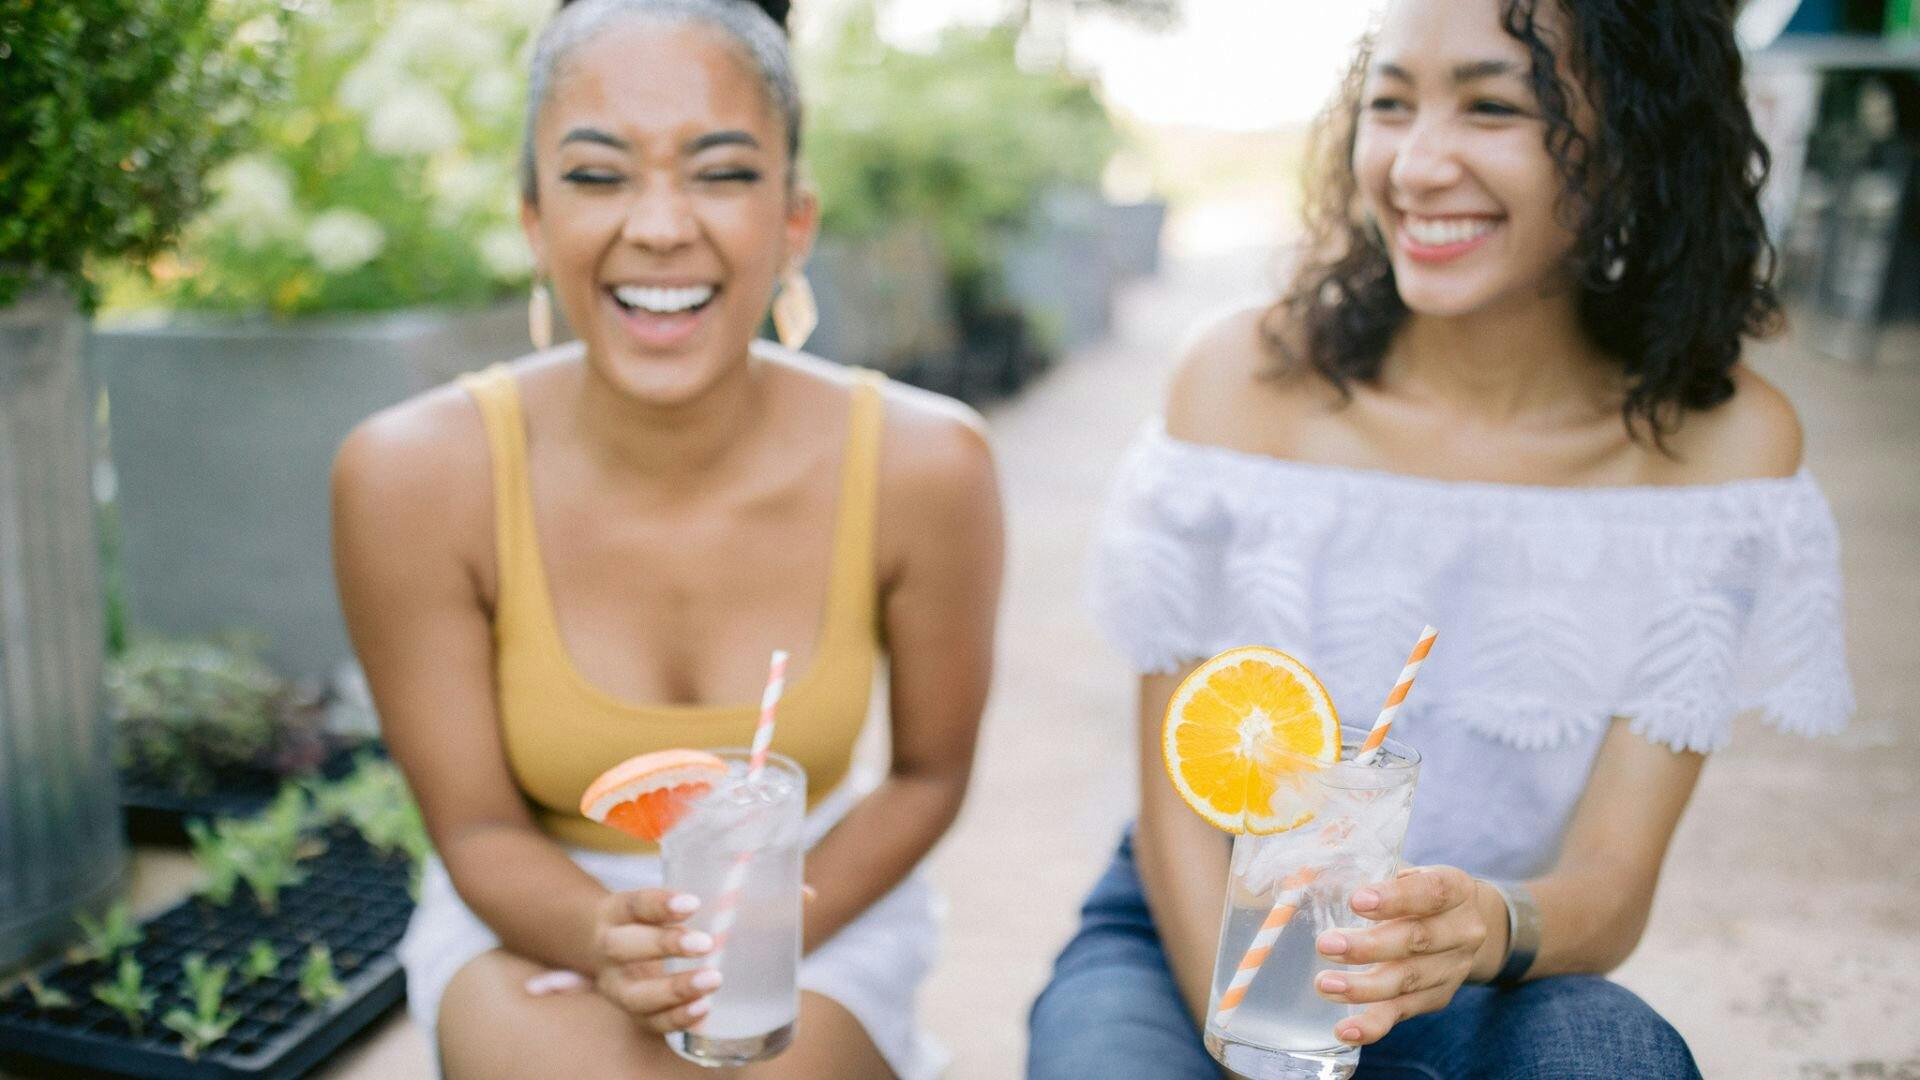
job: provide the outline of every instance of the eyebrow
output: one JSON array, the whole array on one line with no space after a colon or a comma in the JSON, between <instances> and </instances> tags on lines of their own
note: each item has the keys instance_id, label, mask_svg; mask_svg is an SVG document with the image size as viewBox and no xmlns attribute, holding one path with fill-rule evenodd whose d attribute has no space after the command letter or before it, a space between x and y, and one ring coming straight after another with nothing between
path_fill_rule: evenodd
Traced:
<instances>
[{"instance_id":1,"label":"eyebrow","mask_svg":"<svg viewBox=\"0 0 1920 1080\"><path fill-rule=\"evenodd\" d=\"M1489 59L1458 64L1452 70L1452 81L1456 84L1463 84L1489 78L1522 74L1521 66L1511 61ZM1411 73L1406 69L1390 62L1382 62L1374 65L1374 71L1380 75L1411 83L1415 81Z\"/></svg>"},{"instance_id":2,"label":"eyebrow","mask_svg":"<svg viewBox=\"0 0 1920 1080\"><path fill-rule=\"evenodd\" d=\"M689 142L686 147L686 153L695 154L720 146L741 146L758 150L762 144L751 134L743 130L726 129L702 134ZM632 150L632 145L626 140L600 129L589 127L578 127L568 132L560 141L561 146L576 142L584 142L607 146L624 152Z\"/></svg>"}]
</instances>

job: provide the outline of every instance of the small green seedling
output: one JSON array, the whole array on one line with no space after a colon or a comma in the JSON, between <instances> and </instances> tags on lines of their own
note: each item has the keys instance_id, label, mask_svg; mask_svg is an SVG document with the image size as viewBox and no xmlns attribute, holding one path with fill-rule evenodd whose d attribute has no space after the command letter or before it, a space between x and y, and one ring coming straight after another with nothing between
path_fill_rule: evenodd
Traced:
<instances>
[{"instance_id":1,"label":"small green seedling","mask_svg":"<svg viewBox=\"0 0 1920 1080\"><path fill-rule=\"evenodd\" d=\"M194 859L203 877L195 892L217 906L224 906L230 902L240 878L239 861L236 857L237 846L202 821L190 820L186 825Z\"/></svg>"},{"instance_id":2,"label":"small green seedling","mask_svg":"<svg viewBox=\"0 0 1920 1080\"><path fill-rule=\"evenodd\" d=\"M59 990L47 987L34 975L28 974L22 982L38 1010L48 1012L72 1008L74 1003L69 995Z\"/></svg>"},{"instance_id":3,"label":"small green seedling","mask_svg":"<svg viewBox=\"0 0 1920 1080\"><path fill-rule=\"evenodd\" d=\"M222 1000L230 969L225 965L208 965L204 956L192 953L183 960L182 968L187 995L193 1009L176 1008L168 1012L161 1022L182 1037L181 1048L186 1059L195 1060L201 1052L224 1037L240 1018L237 1012L222 1009Z\"/></svg>"},{"instance_id":4,"label":"small green seedling","mask_svg":"<svg viewBox=\"0 0 1920 1080\"><path fill-rule=\"evenodd\" d=\"M137 1036L143 1033L145 1015L153 1007L155 993L143 986L143 968L130 954L121 957L115 982L97 984L91 989L95 997L119 1013L124 1018L132 1032Z\"/></svg>"},{"instance_id":5,"label":"small green seedling","mask_svg":"<svg viewBox=\"0 0 1920 1080\"><path fill-rule=\"evenodd\" d=\"M316 943L310 947L299 976L300 996L310 1004L316 1006L323 1006L344 995L346 990L336 977L329 948L325 945Z\"/></svg>"},{"instance_id":6,"label":"small green seedling","mask_svg":"<svg viewBox=\"0 0 1920 1080\"><path fill-rule=\"evenodd\" d=\"M276 975L279 969L280 959L270 943L262 939L256 939L251 944L240 970L243 981L248 984Z\"/></svg>"},{"instance_id":7,"label":"small green seedling","mask_svg":"<svg viewBox=\"0 0 1920 1080\"><path fill-rule=\"evenodd\" d=\"M137 946L143 939L143 932L132 917L130 909L124 901L114 905L101 920L96 921L84 912L77 914L75 918L85 937L84 943L70 951L69 958L77 963L95 960L105 962L111 961L114 956Z\"/></svg>"}]
</instances>

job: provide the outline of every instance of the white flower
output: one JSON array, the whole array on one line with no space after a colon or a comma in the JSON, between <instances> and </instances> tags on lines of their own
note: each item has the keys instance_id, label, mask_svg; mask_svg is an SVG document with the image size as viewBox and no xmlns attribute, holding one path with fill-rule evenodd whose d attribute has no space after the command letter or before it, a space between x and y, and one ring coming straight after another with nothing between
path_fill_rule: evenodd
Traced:
<instances>
[{"instance_id":1,"label":"white flower","mask_svg":"<svg viewBox=\"0 0 1920 1080\"><path fill-rule=\"evenodd\" d=\"M384 57L370 56L349 70L342 78L336 90L336 96L340 103L349 109L363 114L370 112L386 98L396 86L403 82L404 77L395 66L387 62Z\"/></svg>"},{"instance_id":2,"label":"white flower","mask_svg":"<svg viewBox=\"0 0 1920 1080\"><path fill-rule=\"evenodd\" d=\"M210 221L231 230L242 246L255 250L276 239L288 236L298 229L298 220L291 172L279 161L261 155L247 155L230 160L211 179L218 198L208 212Z\"/></svg>"},{"instance_id":3,"label":"white flower","mask_svg":"<svg viewBox=\"0 0 1920 1080\"><path fill-rule=\"evenodd\" d=\"M337 208L323 213L316 217L306 232L305 240L308 251L316 265L330 273L342 273L359 268L374 259L384 247L386 236L379 224L364 214L348 209Z\"/></svg>"},{"instance_id":4,"label":"white flower","mask_svg":"<svg viewBox=\"0 0 1920 1080\"><path fill-rule=\"evenodd\" d=\"M451 223L465 216L478 213L489 214L500 204L503 190L509 190L513 181L496 163L479 161L464 155L439 157L429 166L426 179L435 203L435 217L443 223Z\"/></svg>"},{"instance_id":5,"label":"white flower","mask_svg":"<svg viewBox=\"0 0 1920 1080\"><path fill-rule=\"evenodd\" d=\"M522 231L515 226L498 226L483 233L475 243L484 263L495 278L510 281L524 278L533 270L533 258Z\"/></svg>"},{"instance_id":6,"label":"white flower","mask_svg":"<svg viewBox=\"0 0 1920 1080\"><path fill-rule=\"evenodd\" d=\"M368 140L376 150L393 155L427 155L458 145L462 138L462 129L458 118L443 96L429 87L414 83L390 89L385 99L374 108L368 122Z\"/></svg>"},{"instance_id":7,"label":"white flower","mask_svg":"<svg viewBox=\"0 0 1920 1080\"><path fill-rule=\"evenodd\" d=\"M413 68L437 68L462 71L499 63L507 51L498 36L476 24L451 3L414 0L399 15L375 48L376 52Z\"/></svg>"},{"instance_id":8,"label":"white flower","mask_svg":"<svg viewBox=\"0 0 1920 1080\"><path fill-rule=\"evenodd\" d=\"M467 88L465 100L472 108L484 116L496 117L515 109L521 102L522 79L518 74L502 68L489 68L477 74Z\"/></svg>"},{"instance_id":9,"label":"white flower","mask_svg":"<svg viewBox=\"0 0 1920 1080\"><path fill-rule=\"evenodd\" d=\"M525 32L537 31L553 16L555 6L552 0L476 0L475 7L483 9L488 20L507 29Z\"/></svg>"}]
</instances>

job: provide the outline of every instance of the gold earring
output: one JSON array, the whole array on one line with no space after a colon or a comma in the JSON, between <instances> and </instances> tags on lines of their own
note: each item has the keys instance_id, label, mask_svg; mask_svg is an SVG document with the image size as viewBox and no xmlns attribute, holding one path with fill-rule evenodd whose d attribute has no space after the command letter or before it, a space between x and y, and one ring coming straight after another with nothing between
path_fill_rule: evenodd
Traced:
<instances>
[{"instance_id":1,"label":"gold earring","mask_svg":"<svg viewBox=\"0 0 1920 1080\"><path fill-rule=\"evenodd\" d=\"M819 320L817 302L809 281L797 267L789 270L783 277L779 293L773 302L771 312L777 337L783 346L792 350L799 350L817 327Z\"/></svg>"},{"instance_id":2,"label":"gold earring","mask_svg":"<svg viewBox=\"0 0 1920 1080\"><path fill-rule=\"evenodd\" d=\"M528 308L529 334L534 349L541 351L551 348L554 336L551 292L544 279L536 279L531 289Z\"/></svg>"}]
</instances>

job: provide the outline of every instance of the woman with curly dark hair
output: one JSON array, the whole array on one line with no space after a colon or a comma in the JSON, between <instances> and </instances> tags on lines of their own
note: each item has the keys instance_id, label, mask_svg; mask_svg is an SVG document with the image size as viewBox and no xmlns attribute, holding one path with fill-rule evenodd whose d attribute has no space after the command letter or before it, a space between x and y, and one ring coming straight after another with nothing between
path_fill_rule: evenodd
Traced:
<instances>
[{"instance_id":1,"label":"woman with curly dark hair","mask_svg":"<svg viewBox=\"0 0 1920 1080\"><path fill-rule=\"evenodd\" d=\"M1233 314L1197 336L1164 406L1122 465L1089 582L1096 615L1140 672L1141 810L1032 1013L1030 1077L1177 1080L1219 1075L1202 1044L1229 857L1224 838L1182 804L1161 766L1161 718L1180 679L1216 651L1257 641L1300 655L1352 716L1383 700L1424 622L1445 631L1394 727L1424 758L1400 876L1355 890L1342 926L1317 938L1317 994L1351 1009L1324 1034L1326 1057L1360 1046L1358 1077L1697 1077L1685 1040L1636 996L1601 977L1633 952L1648 918L1662 859L1704 762L1744 711L1805 735L1839 730L1853 708L1841 634L1837 536L1822 494L1802 468L1798 419L1782 395L1740 362L1741 340L1779 322L1757 197L1768 163L1744 102L1741 65L1725 0L1395 0L1325 121L1306 244L1290 285L1272 307Z\"/></svg>"}]
</instances>

